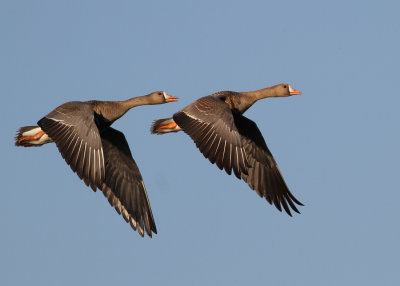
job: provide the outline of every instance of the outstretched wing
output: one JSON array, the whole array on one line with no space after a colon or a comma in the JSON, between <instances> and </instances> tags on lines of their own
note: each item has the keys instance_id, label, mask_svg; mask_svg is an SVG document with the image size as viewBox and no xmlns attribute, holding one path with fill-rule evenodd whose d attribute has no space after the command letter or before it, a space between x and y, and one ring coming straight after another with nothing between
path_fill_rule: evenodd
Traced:
<instances>
[{"instance_id":1,"label":"outstretched wing","mask_svg":"<svg viewBox=\"0 0 400 286\"><path fill-rule=\"evenodd\" d=\"M224 169L230 175L232 170L239 179L241 174L247 174L247 169L248 163L246 157L245 151L242 145L239 133L234 124L232 112L227 104L219 98L214 96L206 96L196 101L173 115L173 120L192 138L196 145L205 157L209 159L211 163L215 163L221 170Z\"/></svg>"},{"instance_id":2,"label":"outstretched wing","mask_svg":"<svg viewBox=\"0 0 400 286\"><path fill-rule=\"evenodd\" d=\"M278 210L282 210L281 206L283 206L284 210L291 216L289 205L295 212L299 213L299 212L295 204L302 205L293 195L289 190L271 153L268 148L262 135L256 124L251 120L241 115L234 115L234 121L239 133L240 133L241 141L245 149L248 161L251 166L248 171L248 174L242 173L241 176L243 180L247 182L251 189L255 190L261 197L265 197L268 202L275 205Z\"/></svg>"},{"instance_id":3,"label":"outstretched wing","mask_svg":"<svg viewBox=\"0 0 400 286\"><path fill-rule=\"evenodd\" d=\"M60 106L38 121L38 124L41 128L56 144L62 156L73 171L77 173L80 178L95 191L95 189L100 187L105 175L103 150L101 141L99 131L94 121L94 113L91 105L84 102L69 102Z\"/></svg>"},{"instance_id":4,"label":"outstretched wing","mask_svg":"<svg viewBox=\"0 0 400 286\"><path fill-rule=\"evenodd\" d=\"M138 167L133 159L127 142L123 133L112 128L108 128L100 133L105 159L105 177L104 182L100 188L111 205L116 209L118 213L123 215L124 219L131 224L132 228L138 231L141 236L144 236L144 230L151 238L152 232L157 233L155 222L152 213L149 201L144 183Z\"/></svg>"}]
</instances>

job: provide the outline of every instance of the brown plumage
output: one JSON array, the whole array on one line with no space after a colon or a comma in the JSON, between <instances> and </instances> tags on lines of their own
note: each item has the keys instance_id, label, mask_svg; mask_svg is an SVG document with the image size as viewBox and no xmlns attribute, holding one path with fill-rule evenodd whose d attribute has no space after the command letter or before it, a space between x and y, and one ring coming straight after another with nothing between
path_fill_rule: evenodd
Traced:
<instances>
[{"instance_id":1,"label":"brown plumage","mask_svg":"<svg viewBox=\"0 0 400 286\"><path fill-rule=\"evenodd\" d=\"M242 179L260 196L265 198L270 204L274 204L279 211L283 209L291 216L290 208L299 214L299 212L295 204L302 205L289 190L271 153L268 148L262 135L256 124L242 114L256 102L260 99L270 97L284 97L302 93L285 84L281 84L255 91L243 92L222 91L199 99L176 113L170 118L155 120L151 128L151 132L157 134L163 134L171 132L177 132L182 130L191 137L202 154L221 169L225 170L229 175L233 172L237 178Z\"/></svg>"},{"instance_id":2,"label":"brown plumage","mask_svg":"<svg viewBox=\"0 0 400 286\"><path fill-rule=\"evenodd\" d=\"M146 190L139 170L132 156L127 142L123 133L110 127L113 122L122 116L130 109L136 106L142 105L161 104L176 101L177 97L171 96L163 92L155 92L148 95L134 98L124 101L106 101L68 102L63 104L38 121L38 126L21 127L17 133L15 145L20 146L40 146L47 143L55 142L62 156L74 172L89 186L94 190L101 189L111 205L129 222L134 230L137 230L142 237L145 231L151 238L152 232L157 233L156 227Z\"/></svg>"}]
</instances>

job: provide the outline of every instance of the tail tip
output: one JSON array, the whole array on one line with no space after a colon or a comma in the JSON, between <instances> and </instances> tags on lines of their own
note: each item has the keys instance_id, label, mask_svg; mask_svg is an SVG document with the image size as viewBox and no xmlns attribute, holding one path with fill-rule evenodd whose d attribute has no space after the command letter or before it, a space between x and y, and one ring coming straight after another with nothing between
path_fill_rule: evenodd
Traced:
<instances>
[{"instance_id":1,"label":"tail tip","mask_svg":"<svg viewBox=\"0 0 400 286\"><path fill-rule=\"evenodd\" d=\"M154 120L151 126L150 130L151 134L155 134L160 135L165 134L171 132L176 132L180 130L179 126L174 122L173 118L163 118L165 119L160 119Z\"/></svg>"}]
</instances>

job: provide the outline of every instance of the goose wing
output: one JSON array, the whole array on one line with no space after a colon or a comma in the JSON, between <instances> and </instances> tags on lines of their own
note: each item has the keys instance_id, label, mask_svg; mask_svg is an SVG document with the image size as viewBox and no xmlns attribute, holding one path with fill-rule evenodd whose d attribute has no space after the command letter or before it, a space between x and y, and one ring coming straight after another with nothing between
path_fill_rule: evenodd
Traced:
<instances>
[{"instance_id":1,"label":"goose wing","mask_svg":"<svg viewBox=\"0 0 400 286\"><path fill-rule=\"evenodd\" d=\"M102 145L100 137L99 131L94 121L94 112L92 107L89 103L83 102L69 102L60 106L38 121L38 124L41 128L56 144L62 156L73 171L77 173L80 178L84 180L85 184L91 187L94 191L100 187L105 175L104 158Z\"/></svg>"},{"instance_id":2,"label":"goose wing","mask_svg":"<svg viewBox=\"0 0 400 286\"><path fill-rule=\"evenodd\" d=\"M111 205L116 209L119 214L122 214L125 220L130 223L133 229L137 230L142 237L145 231L151 238L152 232L157 233L156 227L146 190L141 174L137 165L132 157L129 146L123 133L112 128L108 128L101 132L101 139L104 151L105 165L105 178L103 183L101 189Z\"/></svg>"},{"instance_id":3,"label":"goose wing","mask_svg":"<svg viewBox=\"0 0 400 286\"><path fill-rule=\"evenodd\" d=\"M282 210L281 206L283 206L284 210L291 216L290 208L296 212L299 213L299 212L295 204L302 205L289 190L281 174L276 162L268 148L262 135L255 122L241 115L235 115L234 121L240 135L242 143L246 152L247 158L251 166L248 170L248 174L242 173L241 176L243 180L247 182L251 189L255 190L261 197L265 197L268 202L275 205L278 210Z\"/></svg>"},{"instance_id":4,"label":"goose wing","mask_svg":"<svg viewBox=\"0 0 400 286\"><path fill-rule=\"evenodd\" d=\"M247 174L247 161L245 151L242 145L240 135L234 124L232 112L228 105L224 101L217 97L213 96L206 96L196 101L173 115L173 119L192 139L203 155L210 160L211 163L215 163L221 170L224 169L230 175L233 169L235 175L240 179L240 174Z\"/></svg>"}]
</instances>

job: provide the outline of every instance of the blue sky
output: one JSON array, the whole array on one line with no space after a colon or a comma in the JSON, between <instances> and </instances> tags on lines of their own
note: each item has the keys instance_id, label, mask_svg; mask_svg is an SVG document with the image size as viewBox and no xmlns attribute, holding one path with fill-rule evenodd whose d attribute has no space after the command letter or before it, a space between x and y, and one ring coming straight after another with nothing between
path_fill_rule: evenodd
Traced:
<instances>
[{"instance_id":1,"label":"blue sky","mask_svg":"<svg viewBox=\"0 0 400 286\"><path fill-rule=\"evenodd\" d=\"M398 74L400 45L398 13L400 6L396 1L220 1L5 1L0 4L0 89L3 103L0 107L3 125L1 147L2 198L0 202L0 285L7 285L135 285L398 285L400 281L398 203L400 199L398 177L400 156ZM62 103L74 100L120 100L149 93L160 89L180 98L179 102L165 105L141 107L131 110L113 126L124 132L145 181L159 234L152 238L140 238L109 205L101 193L94 193L69 169L53 143L37 148L18 148L13 145L14 132L21 126L35 124L43 116ZM246 91L264 88L284 81L302 91L303 95L259 101L245 115L257 123L278 163L288 185L296 197L306 205L292 218L279 212L249 189L245 183L220 171L203 157L186 134L150 135L149 128L154 119L167 117L200 97L222 90Z\"/></svg>"}]
</instances>

